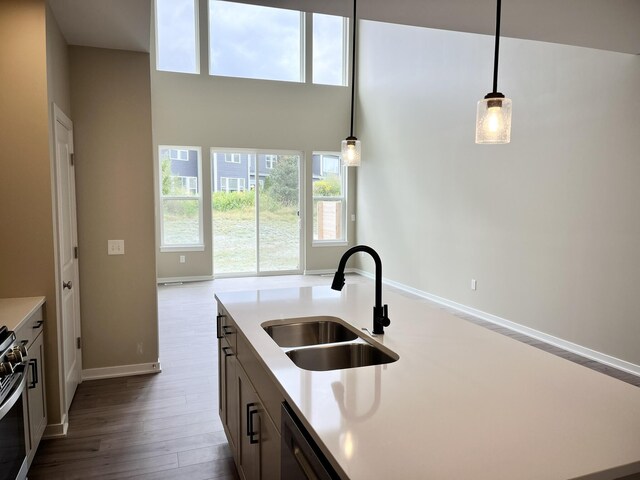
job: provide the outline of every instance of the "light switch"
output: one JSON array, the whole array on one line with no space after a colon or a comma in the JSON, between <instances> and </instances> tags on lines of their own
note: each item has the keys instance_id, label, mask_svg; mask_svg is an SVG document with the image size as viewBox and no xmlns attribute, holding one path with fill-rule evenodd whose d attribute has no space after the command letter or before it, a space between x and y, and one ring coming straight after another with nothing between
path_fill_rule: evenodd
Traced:
<instances>
[{"instance_id":1,"label":"light switch","mask_svg":"<svg viewBox=\"0 0 640 480\"><path fill-rule=\"evenodd\" d=\"M108 255L124 255L125 253L124 244L124 240L108 240Z\"/></svg>"}]
</instances>

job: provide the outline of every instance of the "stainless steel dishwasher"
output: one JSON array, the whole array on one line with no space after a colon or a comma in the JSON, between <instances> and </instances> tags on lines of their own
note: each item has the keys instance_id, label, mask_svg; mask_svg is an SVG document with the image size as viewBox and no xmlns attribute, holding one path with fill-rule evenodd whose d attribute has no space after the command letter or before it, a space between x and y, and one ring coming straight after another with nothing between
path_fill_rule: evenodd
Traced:
<instances>
[{"instance_id":1,"label":"stainless steel dishwasher","mask_svg":"<svg viewBox=\"0 0 640 480\"><path fill-rule=\"evenodd\" d=\"M281 480L321 480L340 479L323 454L287 403L283 401L281 420Z\"/></svg>"}]
</instances>

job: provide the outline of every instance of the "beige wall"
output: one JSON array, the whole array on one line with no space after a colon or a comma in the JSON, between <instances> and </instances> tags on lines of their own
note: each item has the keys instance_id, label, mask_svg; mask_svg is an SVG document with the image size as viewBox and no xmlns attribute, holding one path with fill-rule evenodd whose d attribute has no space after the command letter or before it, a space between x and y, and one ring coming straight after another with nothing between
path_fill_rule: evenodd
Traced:
<instances>
[{"instance_id":1,"label":"beige wall","mask_svg":"<svg viewBox=\"0 0 640 480\"><path fill-rule=\"evenodd\" d=\"M506 38L501 43L499 89L513 99L512 143L501 146L474 145L475 104L491 89L492 37L363 21L360 48L361 55L359 131L369 154L358 173L358 241L380 250L387 278L640 366L637 278L640 240L639 190L640 168L640 56ZM477 291L469 289L472 277L478 280ZM368 260L360 261L369 270Z\"/></svg>"},{"instance_id":2,"label":"beige wall","mask_svg":"<svg viewBox=\"0 0 640 480\"><path fill-rule=\"evenodd\" d=\"M3 206L0 214L0 297L46 296L46 320L44 333L46 346L48 410L50 423L61 422L58 402L56 316L54 255L47 87L45 2L36 0L0 2L0 99L3 107L3 121L0 130L0 166L1 176L0 201Z\"/></svg>"},{"instance_id":3,"label":"beige wall","mask_svg":"<svg viewBox=\"0 0 640 480\"><path fill-rule=\"evenodd\" d=\"M75 145L82 326L84 369L150 363L158 361L157 324L157 299L155 283L153 160L151 137L151 103L148 54L83 47L70 47L71 102ZM125 240L125 256L107 256L107 243L109 239Z\"/></svg>"},{"instance_id":4,"label":"beige wall","mask_svg":"<svg viewBox=\"0 0 640 480\"><path fill-rule=\"evenodd\" d=\"M306 173L305 183L306 213L306 270L334 269L345 247L312 247L311 162L312 151L339 151L341 139L348 134L349 89L343 88L252 80L153 72L154 145L185 145L202 147L204 203L210 202L211 180L210 147L217 147L298 150L304 152ZM158 253L158 277L205 276L213 274L211 218L205 215L204 224L205 252ZM352 222L348 222L348 236L353 240L354 230ZM180 255L185 255L187 262L181 265L178 260Z\"/></svg>"}]
</instances>

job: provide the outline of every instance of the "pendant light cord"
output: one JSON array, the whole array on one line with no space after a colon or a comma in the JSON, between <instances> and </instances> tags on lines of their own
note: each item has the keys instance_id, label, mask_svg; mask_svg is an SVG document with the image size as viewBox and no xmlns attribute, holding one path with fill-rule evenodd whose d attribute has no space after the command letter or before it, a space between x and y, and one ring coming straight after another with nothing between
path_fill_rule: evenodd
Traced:
<instances>
[{"instance_id":1,"label":"pendant light cord","mask_svg":"<svg viewBox=\"0 0 640 480\"><path fill-rule=\"evenodd\" d=\"M354 117L355 95L355 82L356 60L356 22L357 24L356 15L356 0L354 0L353 16L352 25L352 59L351 92L351 103L350 136L353 137L354 125Z\"/></svg>"},{"instance_id":2,"label":"pendant light cord","mask_svg":"<svg viewBox=\"0 0 640 480\"><path fill-rule=\"evenodd\" d=\"M497 0L496 30L495 41L494 63L493 82L493 93L497 93L498 64L499 52L500 27L501 11L501 0Z\"/></svg>"}]
</instances>

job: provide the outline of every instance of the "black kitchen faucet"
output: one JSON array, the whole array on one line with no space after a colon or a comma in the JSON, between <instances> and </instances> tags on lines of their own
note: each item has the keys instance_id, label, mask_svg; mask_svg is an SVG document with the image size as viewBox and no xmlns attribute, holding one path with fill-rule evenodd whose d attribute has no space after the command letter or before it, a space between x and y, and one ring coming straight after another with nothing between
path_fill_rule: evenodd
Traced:
<instances>
[{"instance_id":1,"label":"black kitchen faucet","mask_svg":"<svg viewBox=\"0 0 640 480\"><path fill-rule=\"evenodd\" d=\"M364 245L359 245L351 248L345 252L341 258L331 286L333 290L341 291L345 283L344 271L347 261L352 254L362 251L371 255L375 263L375 304L373 308L373 334L384 334L384 327L390 326L390 321L388 317L388 305L382 305L382 263L380 257L375 250L368 246Z\"/></svg>"}]
</instances>

